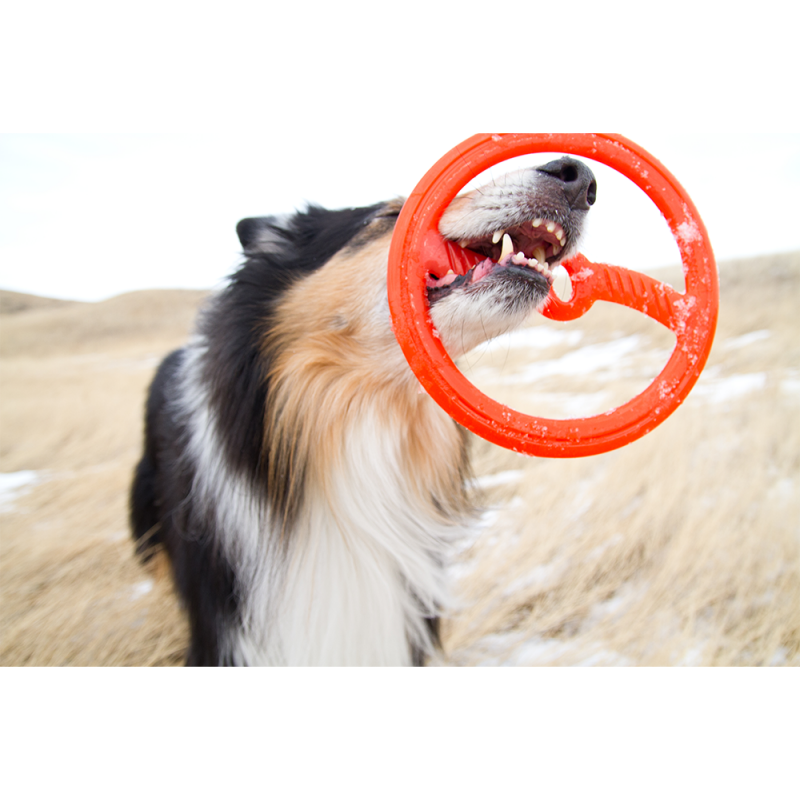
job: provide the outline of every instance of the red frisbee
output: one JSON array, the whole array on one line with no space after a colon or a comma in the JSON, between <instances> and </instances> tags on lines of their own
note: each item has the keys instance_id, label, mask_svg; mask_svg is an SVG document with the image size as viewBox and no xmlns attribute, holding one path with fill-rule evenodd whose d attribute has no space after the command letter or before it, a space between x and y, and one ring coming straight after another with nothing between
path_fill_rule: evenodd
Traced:
<instances>
[{"instance_id":1,"label":"red frisbee","mask_svg":"<svg viewBox=\"0 0 800 800\"><path fill-rule=\"evenodd\" d=\"M606 134L477 134L451 150L430 169L407 199L397 223L390 250L388 274L389 301L395 335L413 372L431 397L458 423L495 444L533 456L572 457L592 455L619 448L649 433L678 407L695 384L707 360L713 340L718 312L718 280L714 256L704 224L691 200L672 174L645 150L621 136ZM583 315L598 300L629 306L655 319L674 333L677 341L667 365L649 387L625 405L598 416L566 420L541 419L514 410L483 394L462 375L440 342L429 315L425 280L432 261L439 265L448 261L472 265L474 255L444 240L438 232L438 221L453 198L478 174L504 160L539 152L559 152L587 158L606 164L633 181L647 194L664 216L679 247L687 286L684 294L645 275L619 267L591 262L580 254L563 262L573 286L569 301L561 301L552 290L541 313L555 320L573 320Z\"/></svg>"}]
</instances>

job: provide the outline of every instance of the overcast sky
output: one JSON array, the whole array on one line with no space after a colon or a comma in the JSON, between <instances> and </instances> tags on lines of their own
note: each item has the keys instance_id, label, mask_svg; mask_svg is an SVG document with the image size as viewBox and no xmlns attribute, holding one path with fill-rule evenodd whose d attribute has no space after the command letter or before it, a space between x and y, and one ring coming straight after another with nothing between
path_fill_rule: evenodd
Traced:
<instances>
[{"instance_id":1,"label":"overcast sky","mask_svg":"<svg viewBox=\"0 0 800 800\"><path fill-rule=\"evenodd\" d=\"M136 289L216 286L236 265L239 253L234 224L244 216L290 211L309 201L332 207L363 205L408 193L436 158L475 131L466 129L457 141L435 133L409 144L401 139L363 142L346 136L332 137L313 150L287 138L187 135L3 135L0 140L0 288L58 297L93 301ZM718 260L800 248L800 226L797 215L800 192L800 136L791 134L709 135L679 136L643 134L637 141L665 164L689 192L706 223ZM598 201L591 214L582 252L594 258L642 270L678 262L677 250L665 223L641 190L603 165L592 164L598 179ZM748 166L768 159L781 169L754 169ZM752 212L767 200L770 209L768 218Z\"/></svg>"},{"instance_id":2,"label":"overcast sky","mask_svg":"<svg viewBox=\"0 0 800 800\"><path fill-rule=\"evenodd\" d=\"M101 0L37 0L3 4L3 23L0 27L0 50L70 50L341 50L370 51L369 69L377 62L377 74L405 77L398 65L410 50L453 50L478 56L498 50L512 39L515 53L529 50L539 57L546 51L581 68L590 89L595 75L603 71L604 61L593 54L597 50L653 50L672 51L663 61L671 91L649 98L676 116L691 108L692 101L705 95L707 82L705 75L695 77L675 50L794 50L797 46L797 3L792 0L760 0L757 6L743 0L677 0L644 9L641 0L570 0L569 5L535 6L516 0L495 7L468 0L456 4L442 0L405 0L400 6L378 6L365 0L344 0L334 3L272 3L261 0L229 0L225 3L199 3L186 0L139 0L134 8ZM634 99L649 95L631 87L636 82L636 72L614 69L605 76L603 88ZM448 110L461 101L447 92L453 83L451 67L440 91ZM558 96L581 100L581 89L562 80ZM373 57L376 51L390 51L381 59ZM318 84L328 87L324 72ZM493 72L498 72L501 65L492 62ZM437 85L433 75L427 85ZM340 79L333 86L348 85Z\"/></svg>"}]
</instances>

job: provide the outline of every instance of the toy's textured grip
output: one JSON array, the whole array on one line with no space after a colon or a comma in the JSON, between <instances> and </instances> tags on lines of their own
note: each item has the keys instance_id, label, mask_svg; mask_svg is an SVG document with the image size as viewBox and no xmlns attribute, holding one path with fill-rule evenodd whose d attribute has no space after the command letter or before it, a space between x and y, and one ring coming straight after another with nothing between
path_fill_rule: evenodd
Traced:
<instances>
[{"instance_id":1,"label":"toy's textured grip","mask_svg":"<svg viewBox=\"0 0 800 800\"><path fill-rule=\"evenodd\" d=\"M681 328L677 306L684 297L667 284L661 283L646 275L620 267L590 261L580 254L563 263L572 283L572 294L569 300L563 302L552 291L540 313L553 320L566 321L574 320L585 314L596 301L605 301L629 307L649 316L677 334Z\"/></svg>"}]
</instances>

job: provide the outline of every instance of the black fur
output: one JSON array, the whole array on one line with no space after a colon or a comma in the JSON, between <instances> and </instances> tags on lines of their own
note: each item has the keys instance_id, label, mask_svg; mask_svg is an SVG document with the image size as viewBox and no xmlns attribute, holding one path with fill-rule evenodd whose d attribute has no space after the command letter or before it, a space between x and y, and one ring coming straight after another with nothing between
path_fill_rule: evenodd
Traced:
<instances>
[{"instance_id":1,"label":"black fur","mask_svg":"<svg viewBox=\"0 0 800 800\"><path fill-rule=\"evenodd\" d=\"M209 343L202 380L210 387L210 403L216 412L226 465L250 482L265 485L270 465L262 446L270 358L262 352L262 341L280 297L294 282L317 269L351 242L383 206L331 211L312 206L281 225L272 217L242 220L236 228L248 260L202 314L198 327ZM176 586L185 603L191 626L191 643L187 658L188 666L226 663L224 635L237 620L238 606L235 573L219 549L213 514L204 513L190 499L195 480L194 467L184 452L189 437L180 412L182 400L179 374L186 352L180 349L165 358L151 385L146 408L144 453L137 467L130 495L130 519L137 552L146 559L159 544L166 549L173 567ZM289 516L288 499L273 488L269 500L278 515Z\"/></svg>"}]
</instances>

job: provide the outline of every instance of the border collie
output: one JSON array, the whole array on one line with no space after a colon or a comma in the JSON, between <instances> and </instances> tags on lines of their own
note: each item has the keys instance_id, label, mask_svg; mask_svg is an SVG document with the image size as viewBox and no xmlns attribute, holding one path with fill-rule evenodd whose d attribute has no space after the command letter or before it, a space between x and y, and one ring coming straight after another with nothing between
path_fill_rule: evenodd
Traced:
<instances>
[{"instance_id":1,"label":"border collie","mask_svg":"<svg viewBox=\"0 0 800 800\"><path fill-rule=\"evenodd\" d=\"M144 451L131 490L131 522L138 553L145 558L157 547L165 549L190 620L189 665L421 665L438 651L438 618L448 606L447 552L476 520L464 486L468 473L468 435L422 391L393 336L386 289L387 253L402 200L362 208L331 211L312 206L291 216L243 219L237 227L245 262L201 313L194 338L163 361L152 383L146 406ZM428 275L428 298L433 322L452 358L520 325L548 296L554 264L575 251L584 218L596 195L595 177L583 163L566 157L540 167L522 170L457 197L440 220L441 235L486 257L465 275Z\"/></svg>"}]
</instances>

